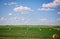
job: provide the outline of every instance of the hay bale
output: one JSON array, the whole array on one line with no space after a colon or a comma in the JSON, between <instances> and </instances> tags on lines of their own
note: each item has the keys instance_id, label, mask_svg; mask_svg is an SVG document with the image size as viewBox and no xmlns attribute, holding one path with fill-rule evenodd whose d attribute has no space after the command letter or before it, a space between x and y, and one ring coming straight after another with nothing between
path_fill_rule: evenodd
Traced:
<instances>
[{"instance_id":1,"label":"hay bale","mask_svg":"<svg viewBox=\"0 0 60 39\"><path fill-rule=\"evenodd\" d=\"M53 39L59 39L59 35L57 34L53 34Z\"/></svg>"}]
</instances>

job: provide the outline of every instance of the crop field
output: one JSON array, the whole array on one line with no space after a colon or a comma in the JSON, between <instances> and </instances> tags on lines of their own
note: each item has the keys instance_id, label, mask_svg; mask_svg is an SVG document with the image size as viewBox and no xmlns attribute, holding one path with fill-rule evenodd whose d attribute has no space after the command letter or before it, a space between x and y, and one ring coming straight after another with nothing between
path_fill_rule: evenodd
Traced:
<instances>
[{"instance_id":1,"label":"crop field","mask_svg":"<svg viewBox=\"0 0 60 39\"><path fill-rule=\"evenodd\" d=\"M42 26L38 25L40 26L36 25L38 26L28 25L4 25L6 26L2 25L4 26L0 25L0 39L54 39L53 36L53 34L58 34L60 38L60 27L58 26L59 27L53 26ZM60 39L59 37L58 39Z\"/></svg>"}]
</instances>

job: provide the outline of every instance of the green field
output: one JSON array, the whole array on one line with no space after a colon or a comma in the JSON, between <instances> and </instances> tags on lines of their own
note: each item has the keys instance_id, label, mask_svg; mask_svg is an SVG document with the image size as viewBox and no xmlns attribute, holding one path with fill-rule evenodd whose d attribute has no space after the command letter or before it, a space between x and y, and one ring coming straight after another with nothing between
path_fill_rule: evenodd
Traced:
<instances>
[{"instance_id":1,"label":"green field","mask_svg":"<svg viewBox=\"0 0 60 39\"><path fill-rule=\"evenodd\" d=\"M16 26L12 25L8 25L2 26L0 24L0 39L53 39L52 36L54 34L58 34L60 37L60 27L58 26L59 27L53 26L54 27L50 26L40 26L36 25L38 26L28 25L14 25ZM59 39L60 39L60 38L59 37Z\"/></svg>"}]
</instances>

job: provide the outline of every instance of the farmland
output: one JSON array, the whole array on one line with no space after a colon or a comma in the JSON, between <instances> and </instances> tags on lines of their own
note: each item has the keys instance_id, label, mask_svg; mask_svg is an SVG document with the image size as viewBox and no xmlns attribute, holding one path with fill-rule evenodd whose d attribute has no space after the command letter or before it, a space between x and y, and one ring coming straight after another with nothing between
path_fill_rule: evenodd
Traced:
<instances>
[{"instance_id":1,"label":"farmland","mask_svg":"<svg viewBox=\"0 0 60 39\"><path fill-rule=\"evenodd\" d=\"M58 34L60 37L60 27L58 26L59 27L53 26L54 27L50 26L46 26L40 25L42 26L38 25L34 26L35 25L4 25L6 26L2 25L4 26L0 25L0 39L54 39L52 38L53 34ZM59 37L58 39L60 39Z\"/></svg>"}]
</instances>

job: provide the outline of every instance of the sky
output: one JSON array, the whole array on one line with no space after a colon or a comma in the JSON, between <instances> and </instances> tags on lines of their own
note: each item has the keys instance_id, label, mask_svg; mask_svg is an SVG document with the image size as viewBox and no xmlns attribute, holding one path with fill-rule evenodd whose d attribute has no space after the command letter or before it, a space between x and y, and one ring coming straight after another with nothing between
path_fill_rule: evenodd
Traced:
<instances>
[{"instance_id":1,"label":"sky","mask_svg":"<svg viewBox=\"0 0 60 39\"><path fill-rule=\"evenodd\" d=\"M0 25L60 25L60 0L0 0Z\"/></svg>"}]
</instances>

